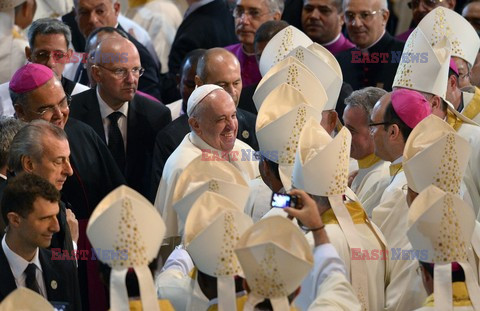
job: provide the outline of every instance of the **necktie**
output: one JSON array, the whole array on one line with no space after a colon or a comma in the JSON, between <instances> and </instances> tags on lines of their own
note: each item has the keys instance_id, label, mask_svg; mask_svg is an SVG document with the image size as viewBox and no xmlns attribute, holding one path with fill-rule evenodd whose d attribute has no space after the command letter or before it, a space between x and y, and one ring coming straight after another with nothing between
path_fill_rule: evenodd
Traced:
<instances>
[{"instance_id":1,"label":"necktie","mask_svg":"<svg viewBox=\"0 0 480 311\"><path fill-rule=\"evenodd\" d=\"M30 263L25 270L26 280L26 287L36 292L41 295L40 291L39 286L36 279L36 268L35 264L31 263Z\"/></svg>"},{"instance_id":2,"label":"necktie","mask_svg":"<svg viewBox=\"0 0 480 311\"><path fill-rule=\"evenodd\" d=\"M108 127L108 147L116 162L122 172L124 171L126 161L125 156L125 150L124 143L122 135L118 126L118 119L122 116L121 112L116 111L112 113L107 117L110 121L110 125Z\"/></svg>"}]
</instances>

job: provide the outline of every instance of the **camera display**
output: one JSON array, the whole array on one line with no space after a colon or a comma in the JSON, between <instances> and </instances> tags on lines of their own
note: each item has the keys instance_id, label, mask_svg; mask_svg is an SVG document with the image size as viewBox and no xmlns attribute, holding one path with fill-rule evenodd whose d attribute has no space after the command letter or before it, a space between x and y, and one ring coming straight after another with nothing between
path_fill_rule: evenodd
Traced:
<instances>
[{"instance_id":1,"label":"camera display","mask_svg":"<svg viewBox=\"0 0 480 311\"><path fill-rule=\"evenodd\" d=\"M271 205L272 207L281 208L291 207L295 207L297 203L297 197L291 195L279 193L274 193L272 194Z\"/></svg>"}]
</instances>

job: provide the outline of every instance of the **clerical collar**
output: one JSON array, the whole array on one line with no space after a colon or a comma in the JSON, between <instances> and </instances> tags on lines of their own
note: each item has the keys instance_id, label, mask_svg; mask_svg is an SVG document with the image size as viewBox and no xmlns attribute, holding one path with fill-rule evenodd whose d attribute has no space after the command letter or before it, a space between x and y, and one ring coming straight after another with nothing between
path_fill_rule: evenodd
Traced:
<instances>
[{"instance_id":1,"label":"clerical collar","mask_svg":"<svg viewBox=\"0 0 480 311\"><path fill-rule=\"evenodd\" d=\"M393 180L397 174L403 170L403 156L401 156L391 163L389 168L390 172L390 176L392 177L392 182Z\"/></svg>"},{"instance_id":2,"label":"clerical collar","mask_svg":"<svg viewBox=\"0 0 480 311\"><path fill-rule=\"evenodd\" d=\"M385 33L385 29L384 29L382 34L374 43L367 47L362 49L363 48L361 48L357 46L357 50L358 49L363 53L368 53L368 49L369 49L374 46L384 37Z\"/></svg>"},{"instance_id":3,"label":"clerical collar","mask_svg":"<svg viewBox=\"0 0 480 311\"><path fill-rule=\"evenodd\" d=\"M335 43L340 39L341 35L341 33L339 33L336 38L329 42L323 44L321 44L325 47L329 46Z\"/></svg>"},{"instance_id":4,"label":"clerical collar","mask_svg":"<svg viewBox=\"0 0 480 311\"><path fill-rule=\"evenodd\" d=\"M357 160L359 168L362 169L370 168L371 167L380 161L381 159L378 157L373 153L369 155L362 159Z\"/></svg>"}]
</instances>

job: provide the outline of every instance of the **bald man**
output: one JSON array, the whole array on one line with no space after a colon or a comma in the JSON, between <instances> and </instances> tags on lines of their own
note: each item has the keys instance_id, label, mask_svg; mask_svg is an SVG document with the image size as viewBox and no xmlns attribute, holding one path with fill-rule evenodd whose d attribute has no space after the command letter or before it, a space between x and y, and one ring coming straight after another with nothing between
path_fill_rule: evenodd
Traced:
<instances>
[{"instance_id":1,"label":"bald man","mask_svg":"<svg viewBox=\"0 0 480 311\"><path fill-rule=\"evenodd\" d=\"M127 39L119 37L115 37L101 41L95 52L95 60L91 70L91 75L96 84L95 88L73 97L72 102L71 115L76 118L90 125L105 142L126 179L128 185L145 196L149 193L150 176L154 141L157 134L164 126L171 122L171 115L169 109L162 104L136 94L138 86L138 82L145 69L141 67L139 54L134 44Z\"/></svg>"}]
</instances>

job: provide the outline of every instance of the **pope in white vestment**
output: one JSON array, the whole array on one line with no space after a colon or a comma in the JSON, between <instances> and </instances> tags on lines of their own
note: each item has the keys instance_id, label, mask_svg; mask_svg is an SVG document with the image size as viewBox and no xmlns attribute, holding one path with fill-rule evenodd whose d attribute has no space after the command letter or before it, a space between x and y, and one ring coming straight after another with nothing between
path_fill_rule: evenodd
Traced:
<instances>
[{"instance_id":1,"label":"pope in white vestment","mask_svg":"<svg viewBox=\"0 0 480 311\"><path fill-rule=\"evenodd\" d=\"M213 134L207 131L212 130L211 126L203 130L202 135L210 135L208 139L216 142L219 140L212 140L212 136L216 139L224 139L233 144L231 150L223 151L210 145L206 142L193 130L191 133L187 134L182 142L167 160L159 186L155 202L155 206L162 216L167 228L165 237L167 238L179 236L177 215L173 207L172 198L178 178L185 167L194 159L200 156L206 161L223 161L227 160L241 171L247 181L255 178L259 175L258 170L258 162L253 156L253 149L246 144L236 139L236 131L238 127L235 119L234 123L237 125L227 125L233 128L226 137L222 132ZM197 105L207 105L215 100L219 101L234 114L235 106L229 94L224 91L221 87L207 84L197 88L192 94L189 99L187 107L187 114L191 117ZM204 116L205 119L210 118L214 118L214 116ZM215 116L225 118L225 115ZM217 125L213 129L217 129Z\"/></svg>"}]
</instances>

